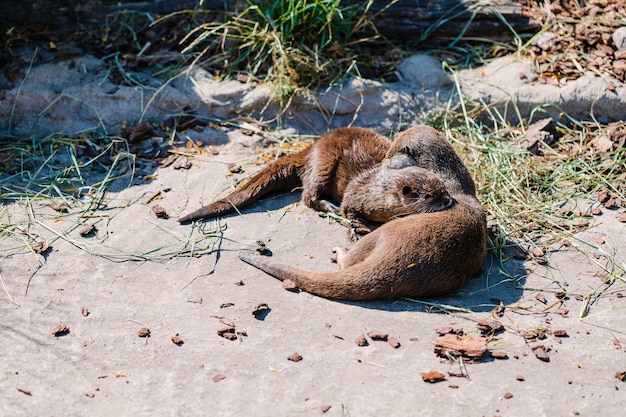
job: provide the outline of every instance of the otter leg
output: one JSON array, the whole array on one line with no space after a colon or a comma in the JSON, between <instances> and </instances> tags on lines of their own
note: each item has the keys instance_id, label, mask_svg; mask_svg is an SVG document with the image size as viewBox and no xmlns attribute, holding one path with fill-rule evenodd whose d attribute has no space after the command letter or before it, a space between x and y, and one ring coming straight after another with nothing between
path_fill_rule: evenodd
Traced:
<instances>
[{"instance_id":1,"label":"otter leg","mask_svg":"<svg viewBox=\"0 0 626 417\"><path fill-rule=\"evenodd\" d=\"M327 200L320 199L315 201L311 202L310 206L315 209L319 211L329 212L334 214L338 214L339 212L339 207L333 203Z\"/></svg>"},{"instance_id":2,"label":"otter leg","mask_svg":"<svg viewBox=\"0 0 626 417\"><path fill-rule=\"evenodd\" d=\"M348 232L348 236L351 240L355 242L365 235L375 230L380 224L369 222L364 219L358 219L351 219L350 228Z\"/></svg>"},{"instance_id":3,"label":"otter leg","mask_svg":"<svg viewBox=\"0 0 626 417\"><path fill-rule=\"evenodd\" d=\"M369 233L360 240L349 250L341 247L333 248L336 253L337 263L341 268L346 268L358 263L363 262L375 248L377 243L378 238Z\"/></svg>"}]
</instances>

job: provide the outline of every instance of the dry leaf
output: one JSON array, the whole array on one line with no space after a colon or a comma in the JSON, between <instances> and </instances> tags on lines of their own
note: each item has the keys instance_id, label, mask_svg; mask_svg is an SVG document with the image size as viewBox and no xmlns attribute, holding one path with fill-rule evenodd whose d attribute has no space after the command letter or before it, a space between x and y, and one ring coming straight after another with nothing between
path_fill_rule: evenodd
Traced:
<instances>
[{"instance_id":1,"label":"dry leaf","mask_svg":"<svg viewBox=\"0 0 626 417\"><path fill-rule=\"evenodd\" d=\"M51 333L55 336L62 336L66 335L70 333L70 329L64 324L60 324L53 328L53 329Z\"/></svg>"},{"instance_id":2,"label":"dry leaf","mask_svg":"<svg viewBox=\"0 0 626 417\"><path fill-rule=\"evenodd\" d=\"M438 382L443 381L446 379L445 375L440 372L436 371L431 371L427 372L421 373L421 376L424 382L434 383Z\"/></svg>"}]
</instances>

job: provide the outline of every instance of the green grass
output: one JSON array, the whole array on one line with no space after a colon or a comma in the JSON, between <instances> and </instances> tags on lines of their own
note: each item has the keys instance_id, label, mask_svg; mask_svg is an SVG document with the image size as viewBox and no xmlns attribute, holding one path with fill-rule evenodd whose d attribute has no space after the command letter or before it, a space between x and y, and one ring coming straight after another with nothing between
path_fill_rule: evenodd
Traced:
<instances>
[{"instance_id":1,"label":"green grass","mask_svg":"<svg viewBox=\"0 0 626 417\"><path fill-rule=\"evenodd\" d=\"M373 1L361 2L358 6L340 7L340 0L288 0L280 2L264 0L260 1L248 1L248 7L236 16L227 16L226 22L208 22L192 30L182 42L186 46L182 53L195 55L194 62L214 65L219 62L224 67L224 76L231 76L235 73L244 73L263 80L277 89L281 98L289 96L300 88L328 84L340 78L353 67L354 55L350 52L354 45L376 38L378 34L367 13Z\"/></svg>"}]
</instances>

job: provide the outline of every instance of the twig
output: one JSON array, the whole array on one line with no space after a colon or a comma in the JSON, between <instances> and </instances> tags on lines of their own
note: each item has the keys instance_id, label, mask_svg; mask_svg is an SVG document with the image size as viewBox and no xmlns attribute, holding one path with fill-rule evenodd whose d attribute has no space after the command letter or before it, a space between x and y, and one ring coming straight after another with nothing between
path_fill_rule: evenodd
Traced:
<instances>
[{"instance_id":1,"label":"twig","mask_svg":"<svg viewBox=\"0 0 626 417\"><path fill-rule=\"evenodd\" d=\"M8 290L5 285L2 277L1 270L0 271L0 282L2 286L10 301L14 304L18 306L20 306L20 304L15 301L12 297L8 291Z\"/></svg>"}]
</instances>

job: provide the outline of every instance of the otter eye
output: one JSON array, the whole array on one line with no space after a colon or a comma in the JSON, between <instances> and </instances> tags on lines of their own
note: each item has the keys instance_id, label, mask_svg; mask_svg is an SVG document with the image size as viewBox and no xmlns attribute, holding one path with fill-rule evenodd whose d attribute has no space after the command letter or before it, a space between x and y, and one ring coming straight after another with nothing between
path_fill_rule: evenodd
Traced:
<instances>
[{"instance_id":1,"label":"otter eye","mask_svg":"<svg viewBox=\"0 0 626 417\"><path fill-rule=\"evenodd\" d=\"M402 193L405 197L412 198L419 198L420 196L419 192L416 191L409 186L405 185L402 189Z\"/></svg>"}]
</instances>

